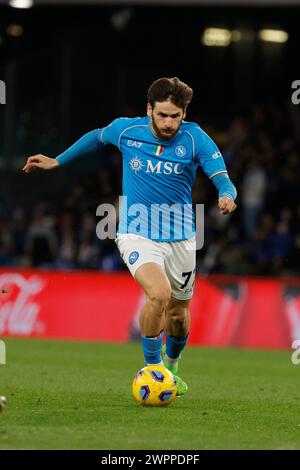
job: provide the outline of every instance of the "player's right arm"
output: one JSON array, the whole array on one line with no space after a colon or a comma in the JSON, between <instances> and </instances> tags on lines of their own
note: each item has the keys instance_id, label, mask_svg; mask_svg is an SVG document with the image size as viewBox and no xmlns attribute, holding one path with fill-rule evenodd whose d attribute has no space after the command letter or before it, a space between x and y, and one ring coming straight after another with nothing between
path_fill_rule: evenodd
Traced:
<instances>
[{"instance_id":1,"label":"player's right arm","mask_svg":"<svg viewBox=\"0 0 300 470\"><path fill-rule=\"evenodd\" d=\"M62 165L64 165L80 157L85 154L98 150L108 144L119 145L119 137L123 130L128 126L128 122L127 118L119 118L114 120L111 124L104 128L91 131L84 135L70 147L61 154L55 158L50 158L41 154L28 157L27 161L22 170L26 173L30 173L33 169L38 168L45 170L50 170Z\"/></svg>"}]
</instances>

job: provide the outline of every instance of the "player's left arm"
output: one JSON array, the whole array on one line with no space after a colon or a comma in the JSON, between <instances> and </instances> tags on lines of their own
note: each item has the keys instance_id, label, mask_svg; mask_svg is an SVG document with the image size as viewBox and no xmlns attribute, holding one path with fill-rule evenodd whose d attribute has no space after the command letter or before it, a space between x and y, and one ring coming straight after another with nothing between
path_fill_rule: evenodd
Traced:
<instances>
[{"instance_id":1,"label":"player's left arm","mask_svg":"<svg viewBox=\"0 0 300 470\"><path fill-rule=\"evenodd\" d=\"M194 133L196 158L206 174L211 179L218 191L218 206L221 214L228 214L234 211L237 207L235 200L237 196L237 192L236 188L230 179L228 174L224 160L220 151L215 143L201 128L197 127Z\"/></svg>"}]
</instances>

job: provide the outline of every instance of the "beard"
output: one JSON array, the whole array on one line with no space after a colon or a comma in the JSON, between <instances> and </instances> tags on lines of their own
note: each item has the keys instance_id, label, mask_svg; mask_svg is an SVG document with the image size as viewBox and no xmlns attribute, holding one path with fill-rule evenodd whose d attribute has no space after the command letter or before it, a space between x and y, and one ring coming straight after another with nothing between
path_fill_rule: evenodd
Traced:
<instances>
[{"instance_id":1,"label":"beard","mask_svg":"<svg viewBox=\"0 0 300 470\"><path fill-rule=\"evenodd\" d=\"M179 129L181 125L182 121L182 118L176 130L168 130L160 129L157 125L154 117L152 113L151 120L151 124L154 131L157 137L163 140L169 140L173 138L175 136Z\"/></svg>"}]
</instances>

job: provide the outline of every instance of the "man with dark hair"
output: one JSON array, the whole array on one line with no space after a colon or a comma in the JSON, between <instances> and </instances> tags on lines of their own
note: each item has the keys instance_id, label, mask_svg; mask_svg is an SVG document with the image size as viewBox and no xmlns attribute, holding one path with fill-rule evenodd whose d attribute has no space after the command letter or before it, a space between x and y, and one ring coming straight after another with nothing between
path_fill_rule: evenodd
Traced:
<instances>
[{"instance_id":1,"label":"man with dark hair","mask_svg":"<svg viewBox=\"0 0 300 470\"><path fill-rule=\"evenodd\" d=\"M107 144L113 144L119 148L123 157L123 193L127 202L122 204L120 221L116 241L121 254L131 273L144 290L147 300L140 316L143 349L146 365L163 364L175 375L179 397L187 391L187 385L177 374L179 358L187 342L190 323L189 304L193 294L195 276L196 252L195 231L191 192L199 164L218 189L218 208L223 215L235 210L236 189L229 179L223 158L217 146L197 124L184 121L187 108L192 98L193 90L177 78L161 78L153 83L148 90L147 116L140 118L118 118L106 127L89 132L59 156L53 159L39 154L28 158L23 170L28 174L33 168L50 169L67 163L84 154L98 149ZM163 348L163 334L166 328L166 344Z\"/></svg>"},{"instance_id":2,"label":"man with dark hair","mask_svg":"<svg viewBox=\"0 0 300 470\"><path fill-rule=\"evenodd\" d=\"M186 84L181 81L176 77L172 78L161 78L152 83L148 90L147 97L148 103L153 107L155 106L155 102L161 102L169 100L179 108L186 109L190 103L192 99L193 95L193 90Z\"/></svg>"}]
</instances>

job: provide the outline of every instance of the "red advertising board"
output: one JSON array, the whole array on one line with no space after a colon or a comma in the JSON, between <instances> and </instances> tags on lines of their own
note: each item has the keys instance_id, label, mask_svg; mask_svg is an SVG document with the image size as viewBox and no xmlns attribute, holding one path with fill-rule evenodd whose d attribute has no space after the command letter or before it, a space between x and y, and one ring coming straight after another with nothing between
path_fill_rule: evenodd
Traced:
<instances>
[{"instance_id":1,"label":"red advertising board","mask_svg":"<svg viewBox=\"0 0 300 470\"><path fill-rule=\"evenodd\" d=\"M141 287L127 273L107 274L92 272L59 272L32 270L0 269L0 288L4 286L7 293L0 293L0 336L17 336L123 342L129 340L131 335L138 334L138 314L145 300ZM262 348L290 348L293 340L300 339L300 279L265 279L241 277L221 277L213 276L204 278L198 277L196 281L195 293L191 305L191 329L189 343L196 345L249 347Z\"/></svg>"}]
</instances>

